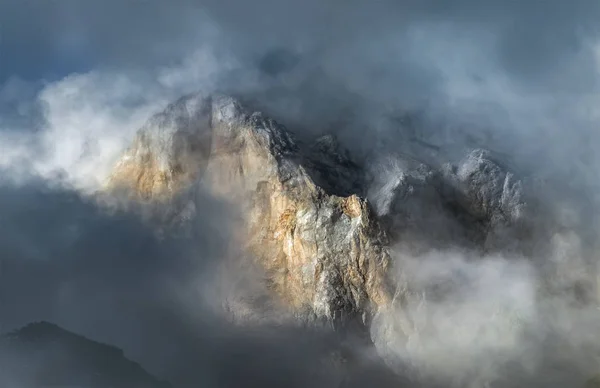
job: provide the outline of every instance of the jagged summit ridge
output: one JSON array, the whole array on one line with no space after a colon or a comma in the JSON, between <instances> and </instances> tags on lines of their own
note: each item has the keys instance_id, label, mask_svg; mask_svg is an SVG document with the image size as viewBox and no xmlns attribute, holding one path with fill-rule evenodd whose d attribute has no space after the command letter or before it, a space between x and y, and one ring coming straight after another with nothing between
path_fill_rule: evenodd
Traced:
<instances>
[{"instance_id":1,"label":"jagged summit ridge","mask_svg":"<svg viewBox=\"0 0 600 388\"><path fill-rule=\"evenodd\" d=\"M168 136L160 134L162 121L153 119L139 132L132 146L117 165L110 181L110 186L128 187L133 194L149 200L161 199L165 193L174 193L173 188L201 184L214 194L233 203L242 210L245 225L240 225L242 243L267 272L269 285L296 311L334 320L344 317L359 317L362 321L386 301L385 274L389 259L385 246L385 235L365 200L355 195L344 197L333 195L315 182L316 172L323 184L334 185L339 178L335 173L335 164L321 165L314 171L301 151L292 133L275 121L258 112L247 112L237 100L227 96L212 96L193 106L200 106L202 126L195 125L196 133L189 133L186 126L181 137L196 139L210 131L210 153L205 164L187 164L191 170L175 174L163 168L158 174L154 166L174 166L176 160L189 159L172 152L167 163L160 164L146 161L161 160L165 155L154 155L164 149L150 146L166 138L173 143L177 136L167 127ZM175 148L169 144L168 150L176 149L185 154L190 148ZM184 99L175 103L184 106L191 104ZM142 158L133 159L129 155L146 155ZM165 112L179 112L172 106ZM149 186L147 177L153 179ZM190 96L195 102L198 96ZM130 171L137 172L132 178Z\"/></svg>"}]
</instances>

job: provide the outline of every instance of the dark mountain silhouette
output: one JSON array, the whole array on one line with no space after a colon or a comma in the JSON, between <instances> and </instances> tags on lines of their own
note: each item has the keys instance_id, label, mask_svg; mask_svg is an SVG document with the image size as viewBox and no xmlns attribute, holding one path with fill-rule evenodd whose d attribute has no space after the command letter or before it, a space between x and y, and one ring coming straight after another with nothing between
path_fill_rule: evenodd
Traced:
<instances>
[{"instance_id":1,"label":"dark mountain silhouette","mask_svg":"<svg viewBox=\"0 0 600 388\"><path fill-rule=\"evenodd\" d=\"M160 381L146 372L140 365L126 358L121 349L94 341L68 331L48 322L36 322L0 337L0 386L5 387L34 388L45 387L127 388L169 388L170 384Z\"/></svg>"}]
</instances>

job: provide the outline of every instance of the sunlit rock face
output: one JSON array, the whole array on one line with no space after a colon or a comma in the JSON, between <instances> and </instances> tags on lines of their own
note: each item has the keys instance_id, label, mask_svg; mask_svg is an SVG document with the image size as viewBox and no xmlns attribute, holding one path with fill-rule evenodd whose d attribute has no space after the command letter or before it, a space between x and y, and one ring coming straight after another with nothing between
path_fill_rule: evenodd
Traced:
<instances>
[{"instance_id":1,"label":"sunlit rock face","mask_svg":"<svg viewBox=\"0 0 600 388\"><path fill-rule=\"evenodd\" d=\"M133 144L116 166L108 187L129 189L129 193L144 200L161 201L168 195L172 196L190 186L198 185L238 208L243 222L236 227L240 241L266 271L268 284L293 311L339 323L351 321L366 322L378 306L387 303L386 272L389 261L386 236L365 199L350 193L358 178L354 167L341 150L339 155L334 153L338 146L333 138L322 138L305 151L300 149L292 134L280 124L258 112L247 112L239 102L228 96L213 96L209 98L191 96L181 100L150 120L139 132ZM339 195L332 194L332 187L339 188ZM208 143L211 152L203 153ZM337 166L337 160L346 165Z\"/></svg>"},{"instance_id":2,"label":"sunlit rock face","mask_svg":"<svg viewBox=\"0 0 600 388\"><path fill-rule=\"evenodd\" d=\"M210 126L210 98L199 95L194 95L180 100L170 105L162 112L150 118L143 128L139 130L132 144L115 166L109 183L113 188L122 187L135 187L131 193L143 199L147 199L174 195L189 182L198 178L209 158L211 133Z\"/></svg>"}]
</instances>

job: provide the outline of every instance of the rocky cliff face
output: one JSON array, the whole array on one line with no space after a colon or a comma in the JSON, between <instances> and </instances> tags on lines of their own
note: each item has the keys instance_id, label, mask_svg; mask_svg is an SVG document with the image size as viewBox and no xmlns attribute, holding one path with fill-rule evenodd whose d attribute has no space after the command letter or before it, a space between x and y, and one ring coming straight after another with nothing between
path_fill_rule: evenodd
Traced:
<instances>
[{"instance_id":1,"label":"rocky cliff face","mask_svg":"<svg viewBox=\"0 0 600 388\"><path fill-rule=\"evenodd\" d=\"M176 188L197 184L198 179L212 193L240 207L244 220L240 240L268 273L268 284L295 310L338 322L345 322L350 317L366 321L379 305L387 303L386 274L389 256L386 250L386 236L365 199L355 195L344 196L356 185L351 162L332 152L336 147L332 138L323 138L305 152L300 149L293 136L281 125L259 113L248 113L235 99L219 96L207 99L194 96L181 100L169 108L166 112L185 112L185 121L195 116L199 122L196 133L190 133L186 125L179 136L177 129L177 119L163 120L165 113L151 120L139 133L134 143L117 166L109 183L111 187L128 188L134 196L150 200L161 200L165 193L174 193ZM210 134L210 155L195 155L193 148L177 147L180 138L204 139L207 129ZM328 191L332 187L339 188L340 196ZM182 107L194 106L196 110L190 113ZM178 160L195 161L183 164ZM335 163L342 161L342 169Z\"/></svg>"},{"instance_id":2,"label":"rocky cliff face","mask_svg":"<svg viewBox=\"0 0 600 388\"><path fill-rule=\"evenodd\" d=\"M400 276L390 277L391 260L390 247L399 243L419 249L453 245L484 250L503 249L499 232L517 231L527 209L523 183L485 151L476 149L455 165L435 167L401 156L384 160L379 159L368 166L357 164L332 136L326 135L309 144L300 144L289 130L261 113L248 111L238 100L230 97L193 95L181 99L153 118L141 129L133 143L116 166L108 184L109 190L123 190L134 199L151 204L169 204L168 218L180 220L194 217L194 203L181 194L199 186L231 204L240 212L242 220L234 229L239 240L231 243L242 246L256 259L267 275L266 283L289 309L304 316L324 319L338 327L356 323L363 330L369 328L372 317L384 315L387 308L401 308L412 296L408 281ZM409 339L414 323L409 316L396 318L397 334ZM380 330L372 332L374 342L385 349L387 334Z\"/></svg>"},{"instance_id":3,"label":"rocky cliff face","mask_svg":"<svg viewBox=\"0 0 600 388\"><path fill-rule=\"evenodd\" d=\"M238 100L225 96L204 96L199 94L182 98L148 121L116 166L108 183L108 188L125 190L129 195L147 202L167 201L194 185L201 184L212 193L230 202L240 209L244 222L240 229L241 241L267 270L270 283L294 309L307 309L319 316L331 319L338 316L369 314L391 300L386 275L390 260L387 248L393 242L426 240L429 244L439 242L484 247L497 230L515 228L524 217L527 206L523 192L523 183L499 163L486 150L474 150L456 165L449 164L437 169L412 159L398 157L367 168L356 163L330 134L319 138L312 144L300 145L285 127L260 113L247 111ZM194 204L179 200L169 213L170 218L193 218Z\"/></svg>"}]
</instances>

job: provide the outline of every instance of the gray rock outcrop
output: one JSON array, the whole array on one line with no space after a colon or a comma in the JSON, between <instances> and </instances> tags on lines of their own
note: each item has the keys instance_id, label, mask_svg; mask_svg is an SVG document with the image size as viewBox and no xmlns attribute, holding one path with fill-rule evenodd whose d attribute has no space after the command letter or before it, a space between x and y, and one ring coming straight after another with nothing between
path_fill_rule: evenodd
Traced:
<instances>
[{"instance_id":1,"label":"gray rock outcrop","mask_svg":"<svg viewBox=\"0 0 600 388\"><path fill-rule=\"evenodd\" d=\"M524 182L494 158L491 152L478 148L470 153L455 166L445 166L445 176L452 191L449 195L453 197L456 204L470 220L469 225L475 225L484 232L483 237L483 245L486 250L519 250L518 246L508 247L508 244L514 244L527 236L527 218L528 205L525 192Z\"/></svg>"}]
</instances>

